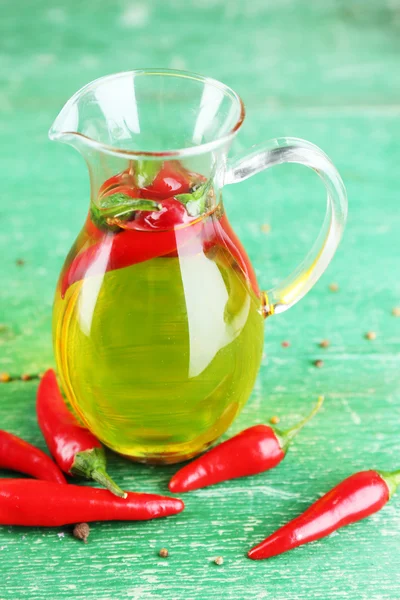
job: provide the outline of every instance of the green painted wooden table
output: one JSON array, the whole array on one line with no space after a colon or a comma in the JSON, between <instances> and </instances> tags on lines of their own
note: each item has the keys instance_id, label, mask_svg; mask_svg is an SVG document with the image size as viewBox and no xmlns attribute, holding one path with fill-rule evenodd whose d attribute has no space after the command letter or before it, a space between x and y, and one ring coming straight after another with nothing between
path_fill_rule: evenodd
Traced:
<instances>
[{"instance_id":1,"label":"green painted wooden table","mask_svg":"<svg viewBox=\"0 0 400 600\"><path fill-rule=\"evenodd\" d=\"M331 537L268 561L255 563L244 558L245 551L344 477L362 468L399 469L400 367L400 319L392 316L392 308L400 303L399 252L400 24L399 0L305 2L300 0L280 2L226 0L120 1L19 2L3 1L0 25L0 161L2 177L0 250L1 262L0 311L0 371L38 373L53 363L50 328L53 289L62 261L82 222L87 207L88 181L83 160L69 148L53 145L46 139L50 123L66 99L85 83L105 73L145 66L184 68L217 77L236 89L245 99L249 116L232 151L280 134L304 137L323 147L341 170L350 197L350 216L344 240L331 266L308 297L286 314L267 320L265 358L251 399L229 434L277 413L285 427L305 414L318 394L326 395L325 409L303 433L282 465L272 472L245 480L238 480L186 496L187 511L172 519L138 524L95 524L87 546L72 539L69 527L48 530L0 527L0 599L86 598L90 600L246 598L289 600L317 599L400 600L400 498L395 498L382 512ZM285 166L226 190L225 201L228 213L255 264L262 285L267 286L290 271L315 238L323 215L322 189L316 177L297 166ZM15 381L0 386L0 425L45 448L35 420L34 402L37 381ZM164 493L174 467L158 468L135 465L110 455L110 472L124 488ZM156 554L165 545L171 556L163 561ZM330 348L323 350L317 345L322 338L330 339ZM226 562L218 568L211 560L220 554ZM368 342L363 335L373 329L377 340ZM324 368L315 369L313 360L323 358ZM337 294L328 289L334 280L340 285ZM269 234L260 229L263 222L272 226ZM281 340L290 340L290 347L282 348Z\"/></svg>"}]
</instances>

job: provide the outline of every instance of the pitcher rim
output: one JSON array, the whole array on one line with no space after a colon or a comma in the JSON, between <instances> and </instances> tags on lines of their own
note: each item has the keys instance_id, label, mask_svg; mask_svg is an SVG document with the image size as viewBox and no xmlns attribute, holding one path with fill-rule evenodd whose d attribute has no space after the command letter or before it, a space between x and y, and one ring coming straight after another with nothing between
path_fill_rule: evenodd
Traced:
<instances>
[{"instance_id":1,"label":"pitcher rim","mask_svg":"<svg viewBox=\"0 0 400 600\"><path fill-rule=\"evenodd\" d=\"M150 69L142 68L105 75L95 79L81 88L68 100L55 119L49 131L49 137L52 141L73 136L83 139L86 145L110 155L134 159L138 157L171 158L192 156L210 151L233 139L245 119L245 106L240 96L230 87L216 79L190 71L173 69ZM212 141L185 148L172 149L164 151L144 151L138 150L134 151L121 149L111 145L103 143L77 131L57 131L56 124L62 113L74 103L87 90L109 79L115 79L128 75L158 75L175 76L198 81L216 87L229 95L237 103L239 110L239 115L233 127L225 134L217 137Z\"/></svg>"}]
</instances>

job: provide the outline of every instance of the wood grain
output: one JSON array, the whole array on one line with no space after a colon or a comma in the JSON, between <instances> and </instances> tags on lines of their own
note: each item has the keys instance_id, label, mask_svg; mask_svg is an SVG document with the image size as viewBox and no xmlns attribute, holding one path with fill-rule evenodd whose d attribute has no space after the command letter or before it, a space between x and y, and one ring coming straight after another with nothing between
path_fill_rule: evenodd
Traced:
<instances>
[{"instance_id":1,"label":"wood grain","mask_svg":"<svg viewBox=\"0 0 400 600\"><path fill-rule=\"evenodd\" d=\"M21 4L5 0L0 23L0 162L2 170L0 261L0 371L38 373L53 363L50 332L52 296L57 274L87 210L88 182L83 160L66 147L51 145L46 132L65 100L83 84L103 74L143 66L185 68L220 78L242 94L249 115L231 153L269 137L288 135L304 137L323 147L341 171L349 193L350 213L345 239L328 271L307 298L287 313L267 320L264 361L252 397L229 434L278 414L284 428L306 414L318 394L325 393L326 403L318 418L304 430L281 467L269 473L185 495L186 512L162 521L137 524L94 524L87 546L72 538L70 528L43 530L0 526L0 600L42 600L50 598L203 600L207 598L297 600L400 600L400 541L399 498L394 498L382 512L326 539L265 562L247 561L244 552L344 477L361 468L399 468L400 366L400 320L390 313L400 302L399 253L400 68L400 1L327 1L322 3L288 0L281 2L218 0L133 2L104 0L57 4L42 0ZM254 261L261 284L268 287L294 267L315 239L324 210L323 191L316 177L297 166L285 166L225 190L226 211ZM0 384L0 425L44 449L33 411L37 381ZM110 455L110 473L125 488L164 493L174 468L142 467ZM170 549L168 560L157 556L161 546ZM378 333L375 341L365 340L366 330ZM322 350L317 342L329 338L331 346ZM331 281L340 284L337 294L328 289ZM322 358L325 366L316 370L312 361ZM217 567L212 559L223 555L225 564ZM282 348L281 340L290 340L290 347ZM260 224L270 224L270 232L263 231Z\"/></svg>"}]
</instances>

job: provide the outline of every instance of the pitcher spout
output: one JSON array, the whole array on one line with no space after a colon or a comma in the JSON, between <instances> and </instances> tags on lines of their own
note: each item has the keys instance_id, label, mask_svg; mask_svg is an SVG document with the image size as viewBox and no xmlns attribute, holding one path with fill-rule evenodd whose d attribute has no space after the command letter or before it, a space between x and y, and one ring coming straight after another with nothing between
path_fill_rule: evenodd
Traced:
<instances>
[{"instance_id":1,"label":"pitcher spout","mask_svg":"<svg viewBox=\"0 0 400 600\"><path fill-rule=\"evenodd\" d=\"M82 137L78 130L79 126L79 113L76 95L65 104L65 105L57 116L50 129L48 134L50 140L63 142L74 146L77 145L78 139Z\"/></svg>"},{"instance_id":2,"label":"pitcher spout","mask_svg":"<svg viewBox=\"0 0 400 600\"><path fill-rule=\"evenodd\" d=\"M65 104L54 121L48 133L50 140L68 142L68 140L73 139L79 134L79 103L84 88L75 93Z\"/></svg>"},{"instance_id":3,"label":"pitcher spout","mask_svg":"<svg viewBox=\"0 0 400 600\"><path fill-rule=\"evenodd\" d=\"M235 92L217 81L185 72L162 70L139 70L102 77L86 85L70 98L55 120L49 132L49 138L76 146L81 143L113 156L129 155L133 158L139 156L173 157L178 158L216 153L225 153L244 118L243 104Z\"/></svg>"},{"instance_id":4,"label":"pitcher spout","mask_svg":"<svg viewBox=\"0 0 400 600\"><path fill-rule=\"evenodd\" d=\"M209 182L215 197L215 205L219 200L219 190L223 184L226 156L230 144L244 118L244 110L240 98L229 88L211 79L185 72L162 70L139 70L102 77L84 86L69 99L56 118L49 132L49 139L67 144L78 150L89 168L92 202L97 202L104 189L105 182L113 181L124 182L123 192L136 198L136 190L143 187L148 191L158 175L158 181L164 176L168 185L178 177L177 173L201 174L203 184ZM179 194L179 189L171 185L171 192ZM173 177L165 176L170 172L174 173Z\"/></svg>"}]
</instances>

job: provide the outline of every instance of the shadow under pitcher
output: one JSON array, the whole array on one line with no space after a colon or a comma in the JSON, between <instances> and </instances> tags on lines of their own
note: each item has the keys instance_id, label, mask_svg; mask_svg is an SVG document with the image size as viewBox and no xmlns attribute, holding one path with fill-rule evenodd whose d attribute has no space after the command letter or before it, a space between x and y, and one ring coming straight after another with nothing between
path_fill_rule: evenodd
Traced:
<instances>
[{"instance_id":1,"label":"shadow under pitcher","mask_svg":"<svg viewBox=\"0 0 400 600\"><path fill-rule=\"evenodd\" d=\"M295 138L272 139L228 160L228 149L244 118L244 104L234 91L218 81L190 73L167 70L140 70L103 77L82 88L66 103L50 130L49 137L74 146L84 158L90 173L91 193L88 216L63 266L56 291L53 321L54 346L59 375L66 397L88 428L108 447L137 461L167 463L185 460L207 449L229 426L249 398L262 358L265 317L285 311L305 295L325 270L342 236L347 210L345 189L338 173L328 157L314 144ZM278 163L296 162L315 170L327 188L327 212L319 237L301 265L277 287L261 292L246 252L228 222L222 200L222 186L241 181Z\"/></svg>"}]
</instances>

